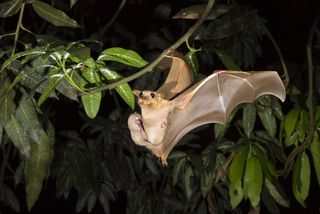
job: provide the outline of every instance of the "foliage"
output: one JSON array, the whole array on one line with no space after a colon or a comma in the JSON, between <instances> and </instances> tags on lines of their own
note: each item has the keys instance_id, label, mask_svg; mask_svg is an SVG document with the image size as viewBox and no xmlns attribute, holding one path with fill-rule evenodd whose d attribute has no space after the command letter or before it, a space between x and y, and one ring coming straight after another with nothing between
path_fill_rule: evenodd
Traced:
<instances>
[{"instance_id":1,"label":"foliage","mask_svg":"<svg viewBox=\"0 0 320 214\"><path fill-rule=\"evenodd\" d=\"M144 36L115 20L118 15L96 32L89 32L90 26L84 21L79 22L69 16L69 9L78 12L93 6L96 1L53 1L49 4L43 1L9 0L0 4L0 16L3 23L15 16L19 16L14 33L2 32L0 43L3 48L0 52L0 144L2 153L0 171L0 206L5 206L17 212L24 212L20 205L25 200L29 211L36 206L45 181L54 181L57 198L69 199L76 191L77 197L74 211L79 212L85 209L90 212L100 205L105 213L110 213L112 203L122 197L126 200L125 208L127 213L218 213L236 213L247 212L246 205L258 212L263 205L272 213L280 213L278 206L290 207L288 195L292 194L301 205L306 207L311 183L310 175L315 175L320 186L320 146L319 142L320 110L318 100L313 99L313 93L319 93L319 85L311 83L318 74L319 65L312 63L312 52L318 53L320 37L316 38L316 45L312 43L315 30L311 30L308 57L309 93L293 93L294 84L289 86L288 109L284 109L276 98L267 96L261 97L257 102L240 106L235 110L225 126L217 124L205 126L195 130L184 137L169 157L169 166L165 167L147 151L133 144L127 126L127 117L136 106L130 84L137 88L155 89L164 77L155 68L151 73L141 72L145 66L152 64L155 55L167 48L178 37L176 29L189 26L193 19L198 20L207 5L193 5L183 9L173 17L179 20L173 28L161 25L161 21L167 23L173 6L169 4L158 4L154 10L157 28L153 28ZM262 37L267 36L279 49L254 8L235 4L221 4L217 3L208 15L205 23L189 39L180 51L184 52L197 81L207 74L201 70L214 69L223 66L231 71L255 67L255 61L263 54ZM73 119L60 106L70 108L77 118L70 128L65 128L66 119ZM34 15L40 16L33 27L25 17L25 6ZM25 189L25 199L14 190L21 183ZM211 140L207 141L199 137L205 132L209 132ZM292 186L289 193L285 187L288 180ZM122 9L126 1L122 1L116 14ZM131 1L130 4L139 5L142 1ZM307 103L296 97L307 97ZM56 119L59 114L63 114L63 120ZM281 52L277 51L283 64ZM110 90L103 90L108 85Z\"/></svg>"}]
</instances>

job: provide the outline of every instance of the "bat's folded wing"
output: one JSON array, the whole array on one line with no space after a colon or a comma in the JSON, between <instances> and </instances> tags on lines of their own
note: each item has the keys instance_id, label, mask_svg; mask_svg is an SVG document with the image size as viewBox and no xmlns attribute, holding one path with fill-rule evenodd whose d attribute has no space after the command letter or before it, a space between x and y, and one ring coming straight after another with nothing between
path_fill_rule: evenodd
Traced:
<instances>
[{"instance_id":1,"label":"bat's folded wing","mask_svg":"<svg viewBox=\"0 0 320 214\"><path fill-rule=\"evenodd\" d=\"M190 68L189 64L186 61L185 57L180 53L176 51L172 50L165 56L165 58L162 63L171 63L170 69L167 76L165 81L162 85L156 92L159 93L164 94L166 99L168 100L172 98L183 91L191 85L193 81L193 75ZM167 61L172 61L170 62ZM165 66L160 66L163 67Z\"/></svg>"}]
</instances>

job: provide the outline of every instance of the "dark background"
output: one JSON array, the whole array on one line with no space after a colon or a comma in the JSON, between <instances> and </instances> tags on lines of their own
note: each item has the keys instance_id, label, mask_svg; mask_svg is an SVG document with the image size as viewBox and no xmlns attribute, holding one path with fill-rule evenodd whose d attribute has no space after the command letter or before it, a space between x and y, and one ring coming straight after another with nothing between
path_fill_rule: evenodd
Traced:
<instances>
[{"instance_id":1,"label":"dark background","mask_svg":"<svg viewBox=\"0 0 320 214\"><path fill-rule=\"evenodd\" d=\"M289 66L291 62L295 65L306 61L306 57L305 46L310 28L315 17L319 11L320 0L282 0L272 1L238 0L239 4L248 4L259 10L259 15L266 20L267 26L278 43ZM128 3L118 17L118 22L122 22L128 26L132 25L131 30L137 34L142 36L152 29L154 22L158 23L162 21L154 20L153 13L156 6L160 3L168 3L172 5L172 15L176 13L180 8L197 3L197 1L163 1L145 0L143 1L132 1ZM48 180L45 184L38 201L32 211L32 213L75 213L74 209L77 197L76 193L70 196L68 200L58 199L55 196L54 181ZM90 1L86 1L89 6L84 9L88 10L94 10L95 17L88 17L85 10L75 15L70 10L69 15L75 19L80 21L83 16L86 24L86 36L90 36L90 34L95 32L99 26L90 25L91 21L95 23L100 20L101 24L106 23L112 16L120 1L108 1L100 0L99 6L95 5L90 5ZM315 178L311 178L310 194L307 200L308 209L303 209L299 204L295 202L294 196L289 194L291 191L291 183L285 186L292 205L289 209L280 208L282 213L319 213L320 205L319 203L320 195L319 187ZM262 67L278 60L278 56L269 41L263 44L263 57L258 60L257 66L261 65ZM117 202L111 202L111 213L125 213L125 195L119 193ZM68 112L68 118L66 126L75 127L79 124L74 123L77 117L76 113ZM17 16L10 18L9 24L4 27L8 29L14 26ZM24 191L24 186L19 185L17 191L21 195L21 199L25 198ZM290 77L293 82L303 83L304 79L291 75ZM98 204L92 213L102 213ZM27 17L27 22L31 22L39 18L37 17ZM85 0L79 0L75 7L81 7ZM2 213L13 213L9 210L2 210ZM174 29L175 20L170 23ZM24 204L21 210L26 210L26 205ZM267 211L260 210L265 214ZM59 119L66 121L66 118ZM25 200L20 200L23 204Z\"/></svg>"}]
</instances>

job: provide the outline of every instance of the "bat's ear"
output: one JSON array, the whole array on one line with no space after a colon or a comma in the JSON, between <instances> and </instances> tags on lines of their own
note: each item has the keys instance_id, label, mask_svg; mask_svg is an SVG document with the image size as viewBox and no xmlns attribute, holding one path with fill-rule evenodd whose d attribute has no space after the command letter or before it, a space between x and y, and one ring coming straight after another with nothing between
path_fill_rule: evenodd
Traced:
<instances>
[{"instance_id":1,"label":"bat's ear","mask_svg":"<svg viewBox=\"0 0 320 214\"><path fill-rule=\"evenodd\" d=\"M141 91L137 90L133 90L133 94L138 97L139 97Z\"/></svg>"}]
</instances>

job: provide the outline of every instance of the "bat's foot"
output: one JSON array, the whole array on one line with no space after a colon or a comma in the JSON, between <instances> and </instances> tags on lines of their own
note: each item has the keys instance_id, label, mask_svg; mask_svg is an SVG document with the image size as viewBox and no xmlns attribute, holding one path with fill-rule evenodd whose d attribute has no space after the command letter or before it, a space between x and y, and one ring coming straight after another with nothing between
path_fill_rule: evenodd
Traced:
<instances>
[{"instance_id":1,"label":"bat's foot","mask_svg":"<svg viewBox=\"0 0 320 214\"><path fill-rule=\"evenodd\" d=\"M162 157L160 157L161 161L163 166L167 167L168 165L166 158Z\"/></svg>"}]
</instances>

